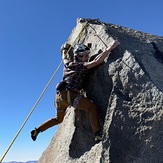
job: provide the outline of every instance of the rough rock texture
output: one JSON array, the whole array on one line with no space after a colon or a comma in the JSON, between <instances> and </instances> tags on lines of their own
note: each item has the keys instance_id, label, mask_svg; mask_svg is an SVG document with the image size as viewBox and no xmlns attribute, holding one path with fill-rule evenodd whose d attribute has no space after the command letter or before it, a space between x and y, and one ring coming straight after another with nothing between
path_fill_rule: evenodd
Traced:
<instances>
[{"instance_id":1,"label":"rough rock texture","mask_svg":"<svg viewBox=\"0 0 163 163\"><path fill-rule=\"evenodd\" d=\"M59 127L50 144L44 152L39 160L39 163L163 163L163 79L163 37L156 36L120 26L101 22L99 20L82 19L78 19L77 24L67 41L72 44L74 40L85 43L92 43L92 50L91 55L94 56L111 44L114 39L118 39L121 43L119 47L112 52L111 56L107 62L90 71L85 88L88 97L96 103L100 111L101 124L103 125L103 141L97 144L95 144L89 121L86 113L80 111L79 120L78 122L75 117L74 108L69 108L63 122ZM86 20L90 23L89 24L80 35L80 39L76 39L83 25Z\"/></svg>"}]
</instances>

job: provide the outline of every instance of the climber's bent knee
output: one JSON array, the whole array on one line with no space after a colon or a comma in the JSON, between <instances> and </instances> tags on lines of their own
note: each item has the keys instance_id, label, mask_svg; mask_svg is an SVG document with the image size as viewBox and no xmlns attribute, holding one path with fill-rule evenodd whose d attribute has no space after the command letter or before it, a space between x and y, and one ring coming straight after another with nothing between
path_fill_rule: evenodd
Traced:
<instances>
[{"instance_id":1,"label":"climber's bent knee","mask_svg":"<svg viewBox=\"0 0 163 163\"><path fill-rule=\"evenodd\" d=\"M65 114L65 110L57 109L57 115L56 120L59 122L57 123L61 123L63 121Z\"/></svg>"}]
</instances>

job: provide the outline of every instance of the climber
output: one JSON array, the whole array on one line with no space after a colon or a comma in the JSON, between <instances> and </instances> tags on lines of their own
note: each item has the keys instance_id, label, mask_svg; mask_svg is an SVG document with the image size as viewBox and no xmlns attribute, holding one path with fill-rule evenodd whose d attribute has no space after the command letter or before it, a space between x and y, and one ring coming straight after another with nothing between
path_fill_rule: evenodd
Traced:
<instances>
[{"instance_id":1,"label":"climber","mask_svg":"<svg viewBox=\"0 0 163 163\"><path fill-rule=\"evenodd\" d=\"M111 47L108 48L100 54L92 61L88 61L89 57L90 49L89 47L83 44L76 44L73 50L73 55L74 53L73 59L70 59L70 57L67 52L71 45L67 44L63 45L61 48L62 57L64 64L63 80L56 86L56 90L55 105L57 112L57 113L56 117L48 120L42 124L37 128L31 131L31 137L33 141L35 141L39 133L44 131L51 127L56 125L62 122L65 115L65 112L68 107L68 106L72 106L77 107L77 109L86 111L88 114L92 129L95 136L95 141L98 142L102 140L102 135L101 128L99 120L98 109L96 105L91 101L87 98L80 94L80 91L82 88L84 77L88 70L98 65L103 63L106 57L109 57L111 51L119 45L119 41L114 41Z\"/></svg>"}]
</instances>

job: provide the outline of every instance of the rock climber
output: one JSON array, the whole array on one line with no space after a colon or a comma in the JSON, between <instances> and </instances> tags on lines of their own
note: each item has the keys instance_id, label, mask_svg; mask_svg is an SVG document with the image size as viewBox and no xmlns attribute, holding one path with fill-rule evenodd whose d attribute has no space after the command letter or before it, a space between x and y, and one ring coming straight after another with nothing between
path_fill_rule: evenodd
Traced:
<instances>
[{"instance_id":1,"label":"rock climber","mask_svg":"<svg viewBox=\"0 0 163 163\"><path fill-rule=\"evenodd\" d=\"M74 55L72 60L68 54L68 50L71 46L70 45L66 43L61 48L62 58L64 63L63 80L56 86L56 90L55 105L57 113L56 117L48 120L42 124L37 128L31 131L31 137L34 142L36 140L39 133L44 131L53 126L57 125L63 121L67 107L76 105L77 109L87 111L88 115L93 132L95 137L95 141L98 142L102 140L102 133L99 119L98 110L97 106L91 101L87 98L80 94L80 92L82 88L84 78L89 69L101 64L104 63L105 58L110 57L108 56L112 53L110 52L119 45L119 41L114 41L111 47L106 48L106 50L100 53L93 61L89 61L90 48L87 46L83 44L76 44L73 49L73 53Z\"/></svg>"}]
</instances>

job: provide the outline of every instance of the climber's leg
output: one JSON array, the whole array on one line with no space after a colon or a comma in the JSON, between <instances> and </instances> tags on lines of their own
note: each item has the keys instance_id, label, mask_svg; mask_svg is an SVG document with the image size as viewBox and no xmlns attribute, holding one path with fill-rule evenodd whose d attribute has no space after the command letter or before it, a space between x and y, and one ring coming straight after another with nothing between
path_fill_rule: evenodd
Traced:
<instances>
[{"instance_id":1,"label":"climber's leg","mask_svg":"<svg viewBox=\"0 0 163 163\"><path fill-rule=\"evenodd\" d=\"M87 112L89 116L90 121L92 128L93 132L96 133L96 132L101 130L100 121L99 123L99 118L98 109L96 105L88 99L82 96L79 101L78 105L78 109L81 110L83 110Z\"/></svg>"}]
</instances>

